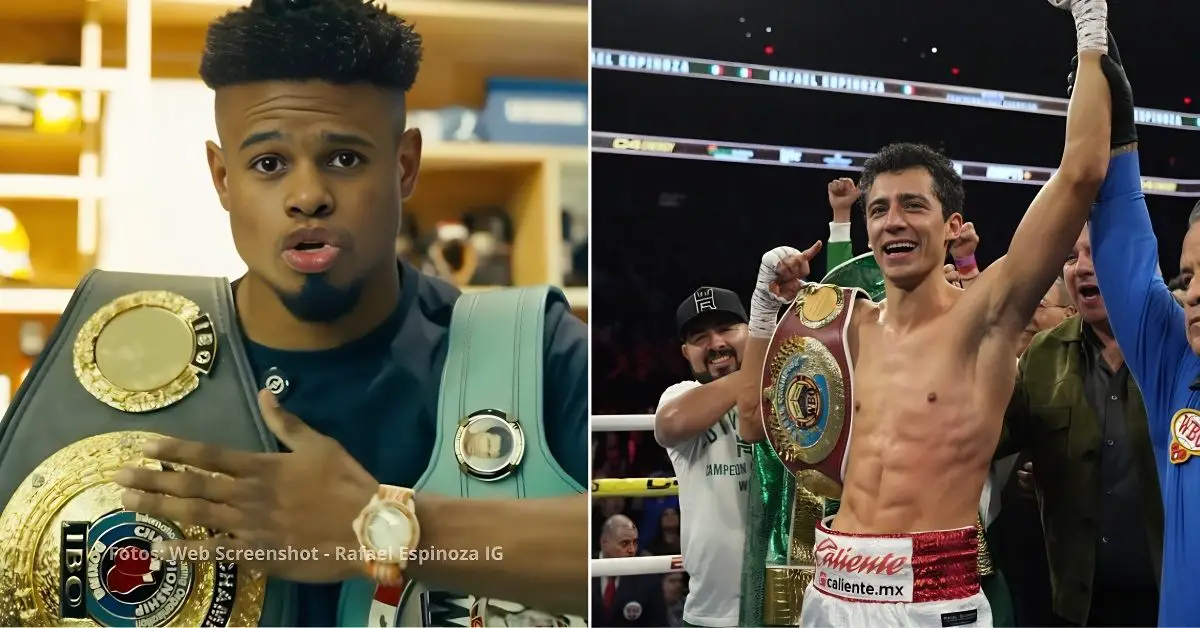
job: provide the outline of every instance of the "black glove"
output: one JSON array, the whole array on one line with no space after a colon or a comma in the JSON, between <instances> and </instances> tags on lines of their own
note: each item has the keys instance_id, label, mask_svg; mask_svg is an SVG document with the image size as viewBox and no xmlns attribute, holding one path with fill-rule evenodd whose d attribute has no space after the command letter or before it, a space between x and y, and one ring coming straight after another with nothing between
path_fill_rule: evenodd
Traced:
<instances>
[{"instance_id":1,"label":"black glove","mask_svg":"<svg viewBox=\"0 0 1200 628\"><path fill-rule=\"evenodd\" d=\"M1132 89L1121 63L1119 51L1112 33L1108 30L1108 54L1101 57L1101 67L1109 85L1111 97L1111 146L1114 148L1137 142L1138 140L1134 115L1134 108ZM1072 70L1068 77L1068 87L1067 91L1069 98L1073 92L1078 64L1078 55L1072 59Z\"/></svg>"}]
</instances>

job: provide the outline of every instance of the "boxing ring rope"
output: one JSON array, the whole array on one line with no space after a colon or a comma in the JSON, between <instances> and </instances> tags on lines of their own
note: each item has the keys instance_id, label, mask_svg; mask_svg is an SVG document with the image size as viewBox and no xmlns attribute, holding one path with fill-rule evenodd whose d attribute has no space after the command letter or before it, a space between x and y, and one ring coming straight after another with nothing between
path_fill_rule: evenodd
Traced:
<instances>
[{"instance_id":1,"label":"boxing ring rope","mask_svg":"<svg viewBox=\"0 0 1200 628\"><path fill-rule=\"evenodd\" d=\"M682 555L673 556L645 556L622 558L604 558L591 560L592 577L615 577L654 574L662 574L683 571Z\"/></svg>"},{"instance_id":2,"label":"boxing ring rope","mask_svg":"<svg viewBox=\"0 0 1200 628\"><path fill-rule=\"evenodd\" d=\"M654 414L635 414L631 415L591 415L590 431L597 432L628 431L652 431L654 426Z\"/></svg>"},{"instance_id":3,"label":"boxing ring rope","mask_svg":"<svg viewBox=\"0 0 1200 628\"><path fill-rule=\"evenodd\" d=\"M645 556L622 558L603 558L591 560L591 577L615 577L679 572L683 571L682 555L669 556ZM678 495L678 480L673 478L610 478L593 480L591 491L592 497L657 497ZM593 432L634 431L653 431L654 415L646 414L629 415L591 415L590 428Z\"/></svg>"},{"instance_id":4,"label":"boxing ring rope","mask_svg":"<svg viewBox=\"0 0 1200 628\"><path fill-rule=\"evenodd\" d=\"M592 497L655 497L674 496L678 495L678 483L676 478L615 478L611 479L597 479L592 481Z\"/></svg>"}]
</instances>

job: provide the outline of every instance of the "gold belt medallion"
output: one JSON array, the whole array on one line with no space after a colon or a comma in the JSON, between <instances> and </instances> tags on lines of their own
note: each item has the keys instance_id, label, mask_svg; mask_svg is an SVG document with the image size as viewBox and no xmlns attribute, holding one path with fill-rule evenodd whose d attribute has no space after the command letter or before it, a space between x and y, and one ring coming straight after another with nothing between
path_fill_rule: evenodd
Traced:
<instances>
[{"instance_id":1,"label":"gold belt medallion","mask_svg":"<svg viewBox=\"0 0 1200 628\"><path fill-rule=\"evenodd\" d=\"M813 284L806 284L798 298L795 311L802 324L812 329L820 329L827 325L838 316L845 306L844 293L840 288L831 285Z\"/></svg>"},{"instance_id":2,"label":"gold belt medallion","mask_svg":"<svg viewBox=\"0 0 1200 628\"><path fill-rule=\"evenodd\" d=\"M811 465L821 462L834 450L845 420L844 383L839 364L827 347L813 338L795 335L784 341L767 367L773 384L764 390L764 396L772 405L767 415L766 428L771 434L771 444L784 463L800 462Z\"/></svg>"},{"instance_id":3,"label":"gold belt medallion","mask_svg":"<svg viewBox=\"0 0 1200 628\"><path fill-rule=\"evenodd\" d=\"M256 626L262 613L266 579L257 573L230 563L162 561L149 553L153 542L210 538L211 532L199 526L180 526L172 522L121 509L121 488L110 481L119 468L142 461L142 443L158 434L128 431L102 434L73 443L46 458L19 486L0 517L0 548L7 568L0 572L0 626Z\"/></svg>"},{"instance_id":4,"label":"gold belt medallion","mask_svg":"<svg viewBox=\"0 0 1200 628\"><path fill-rule=\"evenodd\" d=\"M217 335L211 318L189 299L167 291L141 291L120 297L100 308L81 327L73 347L74 369L77 380L97 399L118 410L133 413L147 412L164 408L181 400L198 387L200 375L207 375L216 361Z\"/></svg>"}]
</instances>

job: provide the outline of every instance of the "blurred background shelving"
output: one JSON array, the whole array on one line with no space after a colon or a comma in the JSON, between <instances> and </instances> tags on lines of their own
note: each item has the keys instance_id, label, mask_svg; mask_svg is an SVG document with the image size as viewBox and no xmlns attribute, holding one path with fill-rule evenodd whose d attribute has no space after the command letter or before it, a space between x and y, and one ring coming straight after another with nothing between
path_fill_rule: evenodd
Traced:
<instances>
[{"instance_id":1,"label":"blurred background shelving","mask_svg":"<svg viewBox=\"0 0 1200 628\"><path fill-rule=\"evenodd\" d=\"M207 23L249 0L3 0L0 4L0 208L7 208L27 236L32 277L5 279L4 217L0 214L0 375L19 380L32 345L23 341L33 328L51 329L77 282L92 268L213 275L217 270L198 259L212 252L198 249L195 267L178 241L159 242L168 223L161 213L175 204L142 188L148 179L163 187L160 161L167 160L196 191L187 201L216 216L217 229L223 219L203 163L202 140L156 146L163 131L212 114L158 110L185 91L202 89L197 71ZM576 314L587 320L586 266L579 268L579 246L586 246L587 169L586 130L575 145L450 140L449 133L426 130L424 119L448 109L481 110L489 104L489 81L498 77L587 85L587 4L472 0L391 0L387 9L411 22L424 39L425 52L419 78L408 99L410 122L425 130L425 147L417 191L404 207L405 219L421 229L412 244L420 253L428 234L445 222L463 223L465 215L485 209L504 214L509 235L506 275L514 285L562 285ZM464 290L482 290L491 286L465 285Z\"/></svg>"}]
</instances>

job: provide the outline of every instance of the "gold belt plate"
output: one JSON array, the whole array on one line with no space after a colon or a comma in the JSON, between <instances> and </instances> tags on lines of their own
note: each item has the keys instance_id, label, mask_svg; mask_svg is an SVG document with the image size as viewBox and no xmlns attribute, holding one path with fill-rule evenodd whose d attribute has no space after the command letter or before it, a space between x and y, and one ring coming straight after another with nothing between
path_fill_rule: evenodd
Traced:
<instances>
[{"instance_id":1,"label":"gold belt plate","mask_svg":"<svg viewBox=\"0 0 1200 628\"><path fill-rule=\"evenodd\" d=\"M783 342L767 367L771 376L772 385L764 389L764 396L771 406L771 411L766 413L766 429L777 454L785 464L799 462L813 466L825 459L833 450L840 436L846 417L844 382L839 364L828 348L813 338L795 335Z\"/></svg>"},{"instance_id":2,"label":"gold belt plate","mask_svg":"<svg viewBox=\"0 0 1200 628\"><path fill-rule=\"evenodd\" d=\"M110 481L117 470L129 464L158 465L142 461L141 445L159 434L125 431L96 435L71 444L48 457L19 485L0 517L0 551L6 569L0 570L0 626L256 626L262 613L266 580L260 573L228 563L207 562L187 563L155 559L149 555L150 544L165 540L202 539L212 536L206 528L181 525L121 509L121 488Z\"/></svg>"},{"instance_id":3,"label":"gold belt plate","mask_svg":"<svg viewBox=\"0 0 1200 628\"><path fill-rule=\"evenodd\" d=\"M217 333L210 316L201 312L199 305L184 297L167 291L141 291L119 297L93 313L78 332L73 348L73 362L76 377L86 390L103 403L123 412L138 413L162 409L179 401L198 388L200 375L207 375L216 362Z\"/></svg>"}]
</instances>

